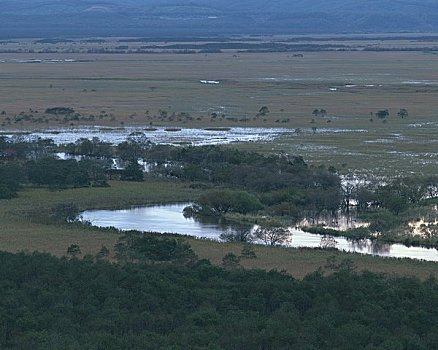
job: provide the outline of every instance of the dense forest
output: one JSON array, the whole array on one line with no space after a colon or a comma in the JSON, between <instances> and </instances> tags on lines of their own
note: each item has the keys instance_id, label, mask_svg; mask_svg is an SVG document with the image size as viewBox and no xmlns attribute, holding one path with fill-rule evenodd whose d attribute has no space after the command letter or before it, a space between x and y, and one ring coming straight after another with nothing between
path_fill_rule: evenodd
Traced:
<instances>
[{"instance_id":1,"label":"dense forest","mask_svg":"<svg viewBox=\"0 0 438 350\"><path fill-rule=\"evenodd\" d=\"M129 261L116 264L92 257L61 259L44 254L18 254L0 253L0 348L5 349L155 349L332 349L434 349L438 347L438 283L433 278L422 282L412 278L398 278L368 273L357 273L348 261L332 266L328 275L319 272L309 275L302 282L280 272L251 271L234 268L213 267L208 261L193 258L181 260L178 253L175 260L169 255L162 256L149 248L143 251L143 258L136 251L136 264ZM190 249L169 240L161 244L148 242L142 246L179 247L175 252L186 252Z\"/></svg>"}]
</instances>

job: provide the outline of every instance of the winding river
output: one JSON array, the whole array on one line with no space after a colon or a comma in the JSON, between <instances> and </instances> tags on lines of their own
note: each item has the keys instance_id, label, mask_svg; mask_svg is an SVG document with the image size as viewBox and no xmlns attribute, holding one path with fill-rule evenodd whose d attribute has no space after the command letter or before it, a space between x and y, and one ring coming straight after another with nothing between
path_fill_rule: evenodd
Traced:
<instances>
[{"instance_id":1,"label":"winding river","mask_svg":"<svg viewBox=\"0 0 438 350\"><path fill-rule=\"evenodd\" d=\"M151 231L165 233L173 233L210 239L219 240L222 233L235 231L240 228L228 224L208 223L202 223L191 218L187 219L183 215L183 209L191 203L154 206L135 208L123 210L99 210L82 212L82 220L90 222L93 226L106 227L114 227L123 230ZM399 244L376 244L368 240L357 242L348 240L344 237L336 237L336 248L343 251L397 258L407 258L431 261L438 261L438 250L418 247L409 247ZM323 236L304 232L296 229L291 229L292 237L286 246L298 248L300 247L319 248Z\"/></svg>"}]
</instances>

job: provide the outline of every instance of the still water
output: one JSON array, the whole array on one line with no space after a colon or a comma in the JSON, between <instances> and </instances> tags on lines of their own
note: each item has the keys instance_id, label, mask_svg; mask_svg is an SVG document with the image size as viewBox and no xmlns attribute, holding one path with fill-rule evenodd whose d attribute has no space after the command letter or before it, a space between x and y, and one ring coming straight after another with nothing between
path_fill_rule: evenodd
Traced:
<instances>
[{"instance_id":1,"label":"still water","mask_svg":"<svg viewBox=\"0 0 438 350\"><path fill-rule=\"evenodd\" d=\"M219 240L221 234L227 232L232 232L241 228L229 224L211 223L204 223L190 218L188 219L183 216L183 209L191 203L184 204L176 204L161 206L154 206L135 208L123 210L103 210L87 211L82 213L82 220L90 222L93 225L101 227L114 227L123 230L154 231L154 232L171 233L194 236L200 238L205 238ZM420 259L431 261L438 261L438 250L418 247L409 247L399 244L375 244L368 240L357 242L350 241L343 237L335 237L337 249L349 252L353 252L388 257ZM291 239L286 245L290 247L301 247L316 248L320 247L322 235L308 233L295 229L291 229L292 235Z\"/></svg>"}]
</instances>

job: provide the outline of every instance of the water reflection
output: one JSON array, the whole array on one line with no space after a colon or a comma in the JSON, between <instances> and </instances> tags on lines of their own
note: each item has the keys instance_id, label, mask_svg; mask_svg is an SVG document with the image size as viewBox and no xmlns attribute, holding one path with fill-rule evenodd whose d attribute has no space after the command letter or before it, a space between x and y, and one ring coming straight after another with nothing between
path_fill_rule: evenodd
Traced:
<instances>
[{"instance_id":1,"label":"water reflection","mask_svg":"<svg viewBox=\"0 0 438 350\"><path fill-rule=\"evenodd\" d=\"M191 203L155 206L112 211L107 210L89 211L82 213L82 219L100 227L115 227L122 230L133 230L163 232L189 235L201 238L205 238L218 240L222 234L242 235L255 227L249 226L238 226L225 222L201 222L183 216L183 209ZM389 257L421 259L432 261L438 261L438 250L418 247L409 247L399 244L377 244L369 240L353 241L348 240L344 237L335 237L337 250ZM292 238L285 244L290 247L297 247L319 248L321 244L322 235L308 233L291 227Z\"/></svg>"}]
</instances>

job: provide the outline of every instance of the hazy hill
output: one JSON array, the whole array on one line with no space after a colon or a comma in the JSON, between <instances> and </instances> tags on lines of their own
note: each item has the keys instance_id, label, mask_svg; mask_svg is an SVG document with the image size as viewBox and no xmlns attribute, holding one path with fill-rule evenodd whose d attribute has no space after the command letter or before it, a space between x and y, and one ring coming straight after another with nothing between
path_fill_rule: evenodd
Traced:
<instances>
[{"instance_id":1,"label":"hazy hill","mask_svg":"<svg viewBox=\"0 0 438 350\"><path fill-rule=\"evenodd\" d=\"M154 35L183 34L278 33L408 32L429 32L438 31L438 1L433 0L250 0L70 0L0 0L0 37L33 36L92 35Z\"/></svg>"}]
</instances>

